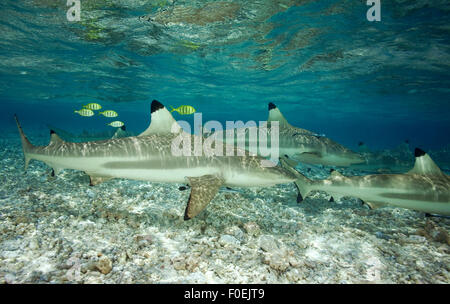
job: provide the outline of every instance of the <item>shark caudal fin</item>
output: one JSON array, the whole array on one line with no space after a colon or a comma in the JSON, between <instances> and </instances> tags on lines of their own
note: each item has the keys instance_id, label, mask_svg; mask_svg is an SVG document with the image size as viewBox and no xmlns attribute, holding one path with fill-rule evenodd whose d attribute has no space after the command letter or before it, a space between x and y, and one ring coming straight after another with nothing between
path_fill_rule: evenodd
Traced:
<instances>
[{"instance_id":1,"label":"shark caudal fin","mask_svg":"<svg viewBox=\"0 0 450 304\"><path fill-rule=\"evenodd\" d=\"M138 136L146 136L154 134L160 134L179 133L182 129L173 117L172 115L163 104L156 100L153 100L151 106L151 122L148 128Z\"/></svg>"},{"instance_id":2,"label":"shark caudal fin","mask_svg":"<svg viewBox=\"0 0 450 304\"><path fill-rule=\"evenodd\" d=\"M15 120L21 137L22 146L25 160L25 170L27 169L29 162L32 159L29 157L29 153L33 148L34 147L31 143L27 138L23 131L18 119L17 115L14 115Z\"/></svg>"},{"instance_id":3,"label":"shark caudal fin","mask_svg":"<svg viewBox=\"0 0 450 304\"><path fill-rule=\"evenodd\" d=\"M297 177L297 180L294 182L296 186L298 191L297 202L298 203L302 202L303 200L308 194L311 191L312 181L296 170L289 161L290 160L284 157L280 157L280 162L282 167L287 170L293 174Z\"/></svg>"}]
</instances>

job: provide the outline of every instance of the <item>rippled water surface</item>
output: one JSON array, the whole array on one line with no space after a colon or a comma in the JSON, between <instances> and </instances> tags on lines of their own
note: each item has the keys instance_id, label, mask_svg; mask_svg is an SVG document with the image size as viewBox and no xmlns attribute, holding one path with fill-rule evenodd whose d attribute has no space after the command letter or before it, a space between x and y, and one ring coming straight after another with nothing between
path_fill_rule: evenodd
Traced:
<instances>
[{"instance_id":1,"label":"rippled water surface","mask_svg":"<svg viewBox=\"0 0 450 304\"><path fill-rule=\"evenodd\" d=\"M325 1L291 0L210 1L154 0L81 0L81 21L69 22L66 17L67 7L64 0L3 0L0 12L0 94L3 122L13 128L11 114L17 111L23 118L23 124L39 129L48 122L70 129L93 128L99 130L107 128L101 119L88 119L74 115L73 110L88 102L97 102L120 111L128 126L138 132L147 126L149 118L149 101L157 99L169 105L191 104L208 120L264 120L267 115L267 102L275 102L292 124L322 133L354 149L361 139L373 147L391 147L406 139L425 148L438 148L448 144L450 104L449 96L449 19L450 5L448 1L402 0L382 1L381 22L368 22L366 1L356 0Z\"/></svg>"}]
</instances>

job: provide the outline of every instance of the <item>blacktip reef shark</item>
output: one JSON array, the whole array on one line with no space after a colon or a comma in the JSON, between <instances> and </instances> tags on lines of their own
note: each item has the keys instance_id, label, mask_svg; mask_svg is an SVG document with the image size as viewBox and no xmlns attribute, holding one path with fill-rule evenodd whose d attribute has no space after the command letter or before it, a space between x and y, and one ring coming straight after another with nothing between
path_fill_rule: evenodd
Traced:
<instances>
[{"instance_id":1,"label":"blacktip reef shark","mask_svg":"<svg viewBox=\"0 0 450 304\"><path fill-rule=\"evenodd\" d=\"M201 212L215 196L221 186L239 187L266 186L293 182L298 177L280 166L264 166L264 158L254 155L246 154L238 157L236 152L231 156L174 156L171 149L174 140L183 130L174 119L170 113L160 102L153 100L151 107L151 122L149 126L144 132L137 136L80 143L68 142L61 139L54 131L50 131L51 136L50 143L46 146L33 146L25 135L16 116L16 121L21 138L25 160L25 170L32 159L42 161L53 169L53 174L57 174L63 169L73 169L86 172L90 177L91 186L113 178L123 178L153 182L188 183L191 189L189 200L186 206L184 220L191 219ZM192 137L190 142L194 142L197 135L182 133Z\"/></svg>"},{"instance_id":2,"label":"blacktip reef shark","mask_svg":"<svg viewBox=\"0 0 450 304\"><path fill-rule=\"evenodd\" d=\"M324 136L323 134L318 134L305 129L295 127L288 123L279 109L272 103L268 104L269 115L267 121L267 129L270 129L271 122L278 122L279 130L278 143L279 151L279 155L286 156L290 159L293 166L295 166L294 162L300 162L310 164L318 164L345 167L350 165L364 162L364 159L358 154ZM245 149L249 149L250 143L256 147L260 147L259 142L259 137L254 136L251 140L247 134L251 134L253 129L258 129L257 126L245 128ZM228 144L234 144L238 141L236 136L231 140L226 137L225 132L220 131L211 134L214 134ZM268 137L268 143L270 143L270 137ZM260 150L256 152L261 155ZM257 130L253 134L258 134Z\"/></svg>"},{"instance_id":3,"label":"blacktip reef shark","mask_svg":"<svg viewBox=\"0 0 450 304\"><path fill-rule=\"evenodd\" d=\"M339 199L340 197L347 196L360 198L364 202L371 208L376 208L386 206L392 206L421 211L429 214L450 215L450 177L442 172L426 152L416 147L415 152L415 163L413 168L408 172L404 174L380 174L361 176L345 177L337 171L332 171L330 177L324 180L310 180L294 169L283 159L281 159L281 164L299 177L296 183L299 190L300 200L311 191L316 190L321 190L331 194L333 198Z\"/></svg>"},{"instance_id":4,"label":"blacktip reef shark","mask_svg":"<svg viewBox=\"0 0 450 304\"><path fill-rule=\"evenodd\" d=\"M360 163L364 161L360 155L324 136L312 132L305 129L298 128L290 125L281 112L274 103L268 103L269 112L268 123L275 121L279 121L279 151L280 155L286 155L292 160L303 163L339 166L348 166L352 164Z\"/></svg>"}]
</instances>

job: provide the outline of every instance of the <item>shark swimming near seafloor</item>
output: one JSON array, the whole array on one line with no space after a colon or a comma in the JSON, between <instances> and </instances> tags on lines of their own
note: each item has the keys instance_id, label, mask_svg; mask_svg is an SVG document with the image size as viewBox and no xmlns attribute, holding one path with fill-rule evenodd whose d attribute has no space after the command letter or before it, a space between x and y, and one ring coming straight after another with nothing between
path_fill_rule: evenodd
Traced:
<instances>
[{"instance_id":1,"label":"shark swimming near seafloor","mask_svg":"<svg viewBox=\"0 0 450 304\"><path fill-rule=\"evenodd\" d=\"M292 163L299 162L310 164L316 164L345 167L353 164L362 163L364 160L360 155L322 135L312 132L308 130L292 126L285 118L275 104L269 102L268 106L269 114L267 121L267 129L273 122L278 122L279 129L278 142L279 155L288 157ZM251 126L236 130L235 134L238 134L239 130L245 131L244 145L243 149L250 150L251 144L255 147L260 147L260 138L255 134L259 134L257 126ZM212 133L220 140L222 140L228 144L234 144L239 146L237 136L230 139L226 137L226 133L222 131ZM267 140L269 145L271 142L270 136ZM260 150L256 152L261 155ZM255 136L249 136L253 133Z\"/></svg>"},{"instance_id":2,"label":"shark swimming near seafloor","mask_svg":"<svg viewBox=\"0 0 450 304\"><path fill-rule=\"evenodd\" d=\"M299 190L299 194L300 200L313 190L321 190L331 194L334 199L338 199L345 196L358 197L371 208L376 208L386 206L398 207L420 211L430 214L450 215L450 177L442 172L427 153L417 147L415 150L415 163L413 168L408 172L404 174L379 174L347 177L334 170L329 178L324 180L310 180L290 166L285 160L281 159L282 166L298 176L296 183Z\"/></svg>"},{"instance_id":3,"label":"shark swimming near seafloor","mask_svg":"<svg viewBox=\"0 0 450 304\"><path fill-rule=\"evenodd\" d=\"M198 136L185 133L169 112L160 102L153 100L151 107L151 122L148 128L138 136L78 143L63 141L54 131L50 131L51 136L50 143L46 146L33 146L25 135L16 115L16 122L20 133L25 161L25 170L32 159L44 162L53 169L53 174L57 174L64 169L73 169L83 171L90 176L91 186L113 178L123 178L153 182L188 183L191 189L189 200L185 212L184 220L191 219L201 212L215 196L221 186L237 186L241 187L266 186L293 182L297 177L289 171L279 166L263 166L264 162L269 161L261 157L247 153L241 156L236 153L229 156L204 155L200 156L175 156L172 152L172 146L176 138L183 134L195 142Z\"/></svg>"}]
</instances>

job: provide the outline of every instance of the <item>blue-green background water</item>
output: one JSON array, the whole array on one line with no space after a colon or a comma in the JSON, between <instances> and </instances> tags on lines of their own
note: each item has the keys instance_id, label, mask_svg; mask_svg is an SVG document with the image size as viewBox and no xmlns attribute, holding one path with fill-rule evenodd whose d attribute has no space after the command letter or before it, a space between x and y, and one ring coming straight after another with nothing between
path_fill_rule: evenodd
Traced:
<instances>
[{"instance_id":1,"label":"blue-green background water","mask_svg":"<svg viewBox=\"0 0 450 304\"><path fill-rule=\"evenodd\" d=\"M372 148L391 148L408 138L413 146L420 146L426 149L438 149L449 144L450 115L450 27L449 23L450 3L446 1L381 1L382 22L370 22L366 20L367 1L267 1L234 1L234 11L224 17L219 14L226 9L211 10L209 19L202 21L211 2L217 2L225 8L231 1L107 1L81 0L81 22L68 22L66 18L66 1L60 0L6 1L0 3L0 78L1 124L5 130L14 130L12 114L19 115L25 131L47 132L46 123L78 133L85 129L100 132L111 128L105 125L112 120L102 117L82 117L72 112L88 102L98 102L106 109L116 110L128 129L136 133L145 129L150 120L150 102L155 98L167 105L191 105L203 114L203 121L250 120L260 121L267 119L267 102L275 102L291 124L321 133L351 148L356 148L358 141L364 141ZM161 16L157 22L141 21L139 15ZM172 10L172 15L162 16L162 9ZM193 118L175 114L176 119L190 120Z\"/></svg>"}]
</instances>

